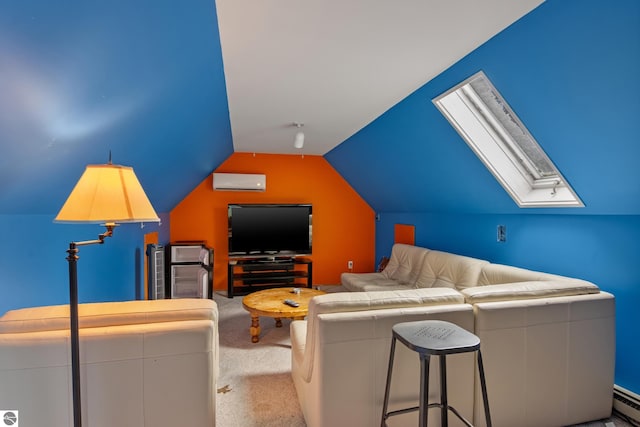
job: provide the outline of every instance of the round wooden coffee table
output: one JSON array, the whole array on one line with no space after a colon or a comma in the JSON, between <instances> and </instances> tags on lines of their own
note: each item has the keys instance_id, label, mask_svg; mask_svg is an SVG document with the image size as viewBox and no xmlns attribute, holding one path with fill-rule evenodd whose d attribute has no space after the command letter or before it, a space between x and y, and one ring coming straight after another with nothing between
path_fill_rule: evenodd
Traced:
<instances>
[{"instance_id":1,"label":"round wooden coffee table","mask_svg":"<svg viewBox=\"0 0 640 427\"><path fill-rule=\"evenodd\" d=\"M243 306L251 315L251 325L250 329L251 339L253 343L258 343L260 332L259 316L275 318L277 328L282 326L282 318L302 319L307 315L308 309L308 304L311 298L315 296L325 294L325 292L319 290L307 288L300 288L300 294L293 293L293 287L285 288L273 288L254 292L244 297L242 302ZM298 303L299 307L292 307L284 303L285 299L290 299Z\"/></svg>"}]
</instances>

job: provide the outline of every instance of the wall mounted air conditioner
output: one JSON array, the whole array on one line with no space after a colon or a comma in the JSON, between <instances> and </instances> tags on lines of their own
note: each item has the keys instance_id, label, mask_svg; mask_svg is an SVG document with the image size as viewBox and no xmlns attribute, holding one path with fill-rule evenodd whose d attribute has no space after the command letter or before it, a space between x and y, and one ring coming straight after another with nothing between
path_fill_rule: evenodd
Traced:
<instances>
[{"instance_id":1,"label":"wall mounted air conditioner","mask_svg":"<svg viewBox=\"0 0 640 427\"><path fill-rule=\"evenodd\" d=\"M233 191L257 191L261 192L266 190L266 176L263 174L249 174L227 173L213 173L213 186L214 190Z\"/></svg>"}]
</instances>

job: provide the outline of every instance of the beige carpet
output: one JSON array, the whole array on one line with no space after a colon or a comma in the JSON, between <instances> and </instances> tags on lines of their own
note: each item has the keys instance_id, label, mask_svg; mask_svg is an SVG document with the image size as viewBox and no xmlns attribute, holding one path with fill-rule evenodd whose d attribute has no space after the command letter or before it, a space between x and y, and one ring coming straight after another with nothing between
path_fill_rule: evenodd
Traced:
<instances>
[{"instance_id":1,"label":"beige carpet","mask_svg":"<svg viewBox=\"0 0 640 427\"><path fill-rule=\"evenodd\" d=\"M268 318L260 318L262 332L258 343L251 343L249 332L250 320L249 313L242 308L242 296L229 299L225 296L215 295L214 299L218 305L219 314L220 360L220 374L218 380L216 423L218 427L304 427L305 425L291 377L291 367L289 329L290 320L284 319L282 328L276 328L274 319Z\"/></svg>"},{"instance_id":2,"label":"beige carpet","mask_svg":"<svg viewBox=\"0 0 640 427\"><path fill-rule=\"evenodd\" d=\"M291 367L289 330L290 320L284 319L282 328L276 328L274 319L261 318L261 334L259 343L251 343L249 332L250 320L249 313L242 308L242 296L230 299L216 293L214 299L218 305L219 314L220 358L220 373L218 384L216 421L217 427L306 427L298 402L290 371ZM634 427L617 416L609 419L581 424L573 427Z\"/></svg>"}]
</instances>

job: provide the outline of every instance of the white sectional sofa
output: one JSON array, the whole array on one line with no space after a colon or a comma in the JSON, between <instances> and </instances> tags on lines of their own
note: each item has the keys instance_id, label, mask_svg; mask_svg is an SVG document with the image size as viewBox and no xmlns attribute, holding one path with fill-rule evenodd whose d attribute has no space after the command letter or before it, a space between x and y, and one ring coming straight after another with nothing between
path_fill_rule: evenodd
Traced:
<instances>
[{"instance_id":1,"label":"white sectional sofa","mask_svg":"<svg viewBox=\"0 0 640 427\"><path fill-rule=\"evenodd\" d=\"M83 425L90 427L128 426L133 427L215 426L215 398L218 369L218 311L214 301L202 299L175 299L168 300L81 304L79 308L82 405ZM0 404L3 410L18 410L22 426L68 427L72 424L71 379L68 305L21 309L8 312L0 318Z\"/></svg>"},{"instance_id":2,"label":"white sectional sofa","mask_svg":"<svg viewBox=\"0 0 640 427\"><path fill-rule=\"evenodd\" d=\"M441 319L455 323L480 336L493 425L499 427L527 426L540 427L564 426L607 417L611 415L615 353L615 299L588 281L527 270L415 246L395 244L387 267L380 273L346 273L342 275L342 287L352 292L339 292L315 297L310 304L307 319L291 322L293 380L308 427L351 426L367 427L380 424L392 324L427 319ZM468 419L480 426L484 425L483 405L472 354L448 357L449 401ZM398 345L391 395L391 410L416 405L419 392L419 360L416 354ZM417 424L417 412L390 418L389 426L412 426ZM432 363L430 401L439 395L437 370ZM429 423L439 423L439 411L431 410ZM450 425L463 425L454 417L450 417Z\"/></svg>"}]
</instances>

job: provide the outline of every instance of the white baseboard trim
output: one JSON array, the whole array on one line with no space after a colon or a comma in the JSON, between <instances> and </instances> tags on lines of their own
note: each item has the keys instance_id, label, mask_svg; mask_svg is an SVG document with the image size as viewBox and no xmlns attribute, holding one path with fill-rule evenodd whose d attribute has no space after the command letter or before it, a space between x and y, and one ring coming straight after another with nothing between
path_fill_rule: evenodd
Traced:
<instances>
[{"instance_id":1,"label":"white baseboard trim","mask_svg":"<svg viewBox=\"0 0 640 427\"><path fill-rule=\"evenodd\" d=\"M613 402L613 409L625 415L640 424L640 395L637 394L618 385L614 385Z\"/></svg>"}]
</instances>

